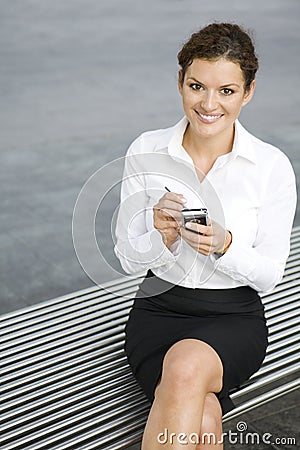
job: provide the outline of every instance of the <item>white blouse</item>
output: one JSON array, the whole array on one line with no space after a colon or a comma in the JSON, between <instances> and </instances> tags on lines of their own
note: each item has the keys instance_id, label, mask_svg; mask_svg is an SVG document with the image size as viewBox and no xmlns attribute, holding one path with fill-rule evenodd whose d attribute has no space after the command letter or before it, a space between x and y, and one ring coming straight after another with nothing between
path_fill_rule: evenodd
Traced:
<instances>
[{"instance_id":1,"label":"white blouse","mask_svg":"<svg viewBox=\"0 0 300 450\"><path fill-rule=\"evenodd\" d=\"M200 183L193 162L181 144L188 121L185 117L173 127L144 133L133 142L126 155L121 192L121 199L117 222L115 252L125 272L132 274L142 273L150 269L154 274L168 282L191 288L222 289L248 285L260 292L267 292L273 289L282 278L290 247L290 237L297 201L295 174L287 156L277 148L258 139L245 130L240 123L236 120L234 142L232 151L217 158L213 166ZM183 194L187 201L185 207L192 208L207 207L210 217L232 232L232 242L227 252L221 257L215 254L206 257L192 249L181 237L172 245L170 250L164 245L161 234L153 226L153 207L166 192L165 186L173 192Z\"/></svg>"}]
</instances>

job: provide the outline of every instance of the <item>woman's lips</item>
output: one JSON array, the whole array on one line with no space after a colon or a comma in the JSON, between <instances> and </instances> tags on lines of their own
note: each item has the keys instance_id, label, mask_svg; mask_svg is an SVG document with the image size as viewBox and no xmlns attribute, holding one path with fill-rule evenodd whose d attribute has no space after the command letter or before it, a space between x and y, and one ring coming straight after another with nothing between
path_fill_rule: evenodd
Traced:
<instances>
[{"instance_id":1,"label":"woman's lips","mask_svg":"<svg viewBox=\"0 0 300 450\"><path fill-rule=\"evenodd\" d=\"M202 122L207 124L211 124L216 122L224 115L222 114L213 114L215 115L209 114L204 114L197 111L195 111L198 117L201 121Z\"/></svg>"}]
</instances>

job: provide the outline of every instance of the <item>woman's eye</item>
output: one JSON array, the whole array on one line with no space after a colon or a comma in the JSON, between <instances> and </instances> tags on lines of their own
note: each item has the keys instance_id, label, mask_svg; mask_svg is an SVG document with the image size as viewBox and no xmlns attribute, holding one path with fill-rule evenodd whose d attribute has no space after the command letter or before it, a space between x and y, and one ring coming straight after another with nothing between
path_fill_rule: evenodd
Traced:
<instances>
[{"instance_id":1,"label":"woman's eye","mask_svg":"<svg viewBox=\"0 0 300 450\"><path fill-rule=\"evenodd\" d=\"M190 83L190 86L192 89L197 91L201 89L202 87L201 85L196 83L192 83L191 85Z\"/></svg>"},{"instance_id":2,"label":"woman's eye","mask_svg":"<svg viewBox=\"0 0 300 450\"><path fill-rule=\"evenodd\" d=\"M223 94L227 96L233 94L233 90L228 88L223 88L221 91Z\"/></svg>"}]
</instances>

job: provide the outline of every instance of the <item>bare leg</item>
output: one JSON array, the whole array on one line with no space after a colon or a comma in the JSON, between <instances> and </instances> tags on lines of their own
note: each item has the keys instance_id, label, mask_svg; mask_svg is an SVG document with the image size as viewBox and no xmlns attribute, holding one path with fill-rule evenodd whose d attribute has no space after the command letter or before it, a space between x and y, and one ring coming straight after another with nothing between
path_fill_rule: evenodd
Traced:
<instances>
[{"instance_id":1,"label":"bare leg","mask_svg":"<svg viewBox=\"0 0 300 450\"><path fill-rule=\"evenodd\" d=\"M190 442L189 435L199 435L202 421L205 397L208 393L221 391L222 387L223 366L218 354L206 343L196 339L184 339L173 345L166 354L164 360L161 380L156 390L155 398L150 411L143 438L142 450L162 450L163 433L167 430L168 438L163 448L175 450L181 449L191 450L196 448L196 443ZM161 437L160 442L157 436ZM187 436L186 440L183 435Z\"/></svg>"},{"instance_id":2,"label":"bare leg","mask_svg":"<svg viewBox=\"0 0 300 450\"><path fill-rule=\"evenodd\" d=\"M199 445L197 445L196 450L211 450L216 449L221 450L223 449L222 436L222 410L219 402L217 398L214 393L208 393L205 398L201 428L200 432Z\"/></svg>"}]
</instances>

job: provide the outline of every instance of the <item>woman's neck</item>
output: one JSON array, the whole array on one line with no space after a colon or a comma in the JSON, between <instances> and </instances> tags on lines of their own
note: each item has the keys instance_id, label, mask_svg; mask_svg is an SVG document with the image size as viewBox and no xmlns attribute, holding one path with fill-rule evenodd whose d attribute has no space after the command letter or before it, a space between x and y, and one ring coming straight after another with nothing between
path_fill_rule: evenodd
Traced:
<instances>
[{"instance_id":1,"label":"woman's neck","mask_svg":"<svg viewBox=\"0 0 300 450\"><path fill-rule=\"evenodd\" d=\"M220 156L227 153L231 152L232 150L234 139L234 125L232 129L224 130L224 132L216 136L210 137L203 137L195 135L192 131L190 126L188 125L184 134L182 145L187 152L192 158L194 160L201 160L213 163Z\"/></svg>"}]
</instances>

